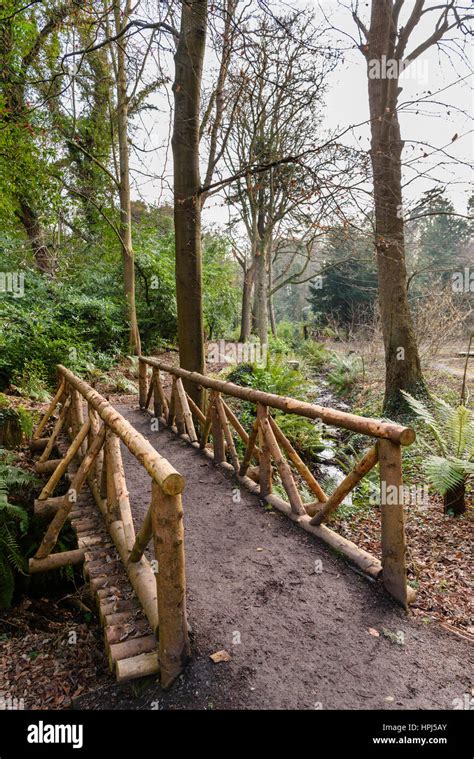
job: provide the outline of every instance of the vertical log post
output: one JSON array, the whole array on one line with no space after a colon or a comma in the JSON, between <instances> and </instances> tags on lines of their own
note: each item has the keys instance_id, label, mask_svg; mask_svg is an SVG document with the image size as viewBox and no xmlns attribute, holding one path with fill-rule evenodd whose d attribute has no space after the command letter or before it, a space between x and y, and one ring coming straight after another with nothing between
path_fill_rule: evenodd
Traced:
<instances>
[{"instance_id":1,"label":"vertical log post","mask_svg":"<svg viewBox=\"0 0 474 759\"><path fill-rule=\"evenodd\" d=\"M93 476L95 482L98 488L101 482L101 478L104 455L104 451L102 446L95 460L93 467ZM91 436L92 440L96 437L101 425L100 417L94 408L89 403L89 417L91 425Z\"/></svg>"},{"instance_id":2,"label":"vertical log post","mask_svg":"<svg viewBox=\"0 0 474 759\"><path fill-rule=\"evenodd\" d=\"M205 420L202 426L199 445L201 449L205 448L207 443L212 424L212 404L210 400L208 402L206 415Z\"/></svg>"},{"instance_id":3,"label":"vertical log post","mask_svg":"<svg viewBox=\"0 0 474 759\"><path fill-rule=\"evenodd\" d=\"M115 437L114 433L109 429L107 429L105 441L105 455L104 462L106 474L106 491L107 513L107 520L109 524L115 521L121 521L121 518L115 485L112 457L112 453L111 449L113 445L112 439Z\"/></svg>"},{"instance_id":4,"label":"vertical log post","mask_svg":"<svg viewBox=\"0 0 474 759\"><path fill-rule=\"evenodd\" d=\"M147 394L148 390L147 379L147 364L143 361L139 359L138 365L139 377L139 408L144 409L146 405Z\"/></svg>"},{"instance_id":5,"label":"vertical log post","mask_svg":"<svg viewBox=\"0 0 474 759\"><path fill-rule=\"evenodd\" d=\"M164 391L161 381L160 370L157 368L153 377L154 387L154 413L156 418L160 418L162 416L166 418L168 411L168 405Z\"/></svg>"},{"instance_id":6,"label":"vertical log post","mask_svg":"<svg viewBox=\"0 0 474 759\"><path fill-rule=\"evenodd\" d=\"M154 388L153 373L156 370L152 369L152 375L147 392L145 407L146 411L148 409L150 404Z\"/></svg>"},{"instance_id":7,"label":"vertical log post","mask_svg":"<svg viewBox=\"0 0 474 759\"><path fill-rule=\"evenodd\" d=\"M169 427L172 427L175 417L176 402L175 395L175 379L173 376L172 386L170 394L170 399L168 407L167 423Z\"/></svg>"},{"instance_id":8,"label":"vertical log post","mask_svg":"<svg viewBox=\"0 0 474 759\"><path fill-rule=\"evenodd\" d=\"M116 501L119 517L123 523L124 533L127 549L131 551L135 542L135 532L127 487L121 452L120 441L116 434L108 432L108 445L110 472L109 477L113 478L113 496Z\"/></svg>"},{"instance_id":9,"label":"vertical log post","mask_svg":"<svg viewBox=\"0 0 474 759\"><path fill-rule=\"evenodd\" d=\"M384 585L390 594L406 609L408 605L408 597L406 579L406 549L401 452L401 446L389 440L380 439L377 443L380 472L381 494L381 530L383 578ZM391 498L386 499L389 493Z\"/></svg>"},{"instance_id":10,"label":"vertical log post","mask_svg":"<svg viewBox=\"0 0 474 759\"><path fill-rule=\"evenodd\" d=\"M156 583L159 626L159 655L161 684L163 688L168 688L180 674L189 660L191 653L188 632L186 609L186 588L184 542L183 515L181 495L170 496L163 493L157 483L153 482L151 512L155 556L157 561Z\"/></svg>"},{"instance_id":11,"label":"vertical log post","mask_svg":"<svg viewBox=\"0 0 474 759\"><path fill-rule=\"evenodd\" d=\"M84 409L82 396L78 390L72 388L72 402L71 406L72 408L71 413L73 433L75 437L84 424ZM85 441L80 447L78 453L81 459L85 455L87 448L87 444Z\"/></svg>"},{"instance_id":12,"label":"vertical log post","mask_svg":"<svg viewBox=\"0 0 474 759\"><path fill-rule=\"evenodd\" d=\"M268 419L268 407L258 402L257 407L257 416L259 440L260 446L259 469L260 495L263 497L271 493L272 489L272 481L271 458L270 451L262 427L261 422Z\"/></svg>"},{"instance_id":13,"label":"vertical log post","mask_svg":"<svg viewBox=\"0 0 474 759\"><path fill-rule=\"evenodd\" d=\"M212 391L210 401L211 423L212 435L213 441L214 461L218 464L225 461L225 448L224 433L221 425L217 407L216 399L218 395L217 391Z\"/></svg>"},{"instance_id":14,"label":"vertical log post","mask_svg":"<svg viewBox=\"0 0 474 759\"><path fill-rule=\"evenodd\" d=\"M180 435L184 434L186 430L183 407L182 406L180 395L178 391L178 384L181 380L178 378L173 378L173 393L175 404L175 416L177 432Z\"/></svg>"},{"instance_id":15,"label":"vertical log post","mask_svg":"<svg viewBox=\"0 0 474 759\"><path fill-rule=\"evenodd\" d=\"M185 426L191 442L197 442L197 437L191 412L187 396L184 389L181 378L178 378L176 382L176 387L177 395L184 420Z\"/></svg>"},{"instance_id":16,"label":"vertical log post","mask_svg":"<svg viewBox=\"0 0 474 759\"><path fill-rule=\"evenodd\" d=\"M159 375L159 370L153 367L152 369L151 384L153 388L153 414L156 419L160 419L162 415L163 411L161 398L159 392L157 378L158 373Z\"/></svg>"}]
</instances>

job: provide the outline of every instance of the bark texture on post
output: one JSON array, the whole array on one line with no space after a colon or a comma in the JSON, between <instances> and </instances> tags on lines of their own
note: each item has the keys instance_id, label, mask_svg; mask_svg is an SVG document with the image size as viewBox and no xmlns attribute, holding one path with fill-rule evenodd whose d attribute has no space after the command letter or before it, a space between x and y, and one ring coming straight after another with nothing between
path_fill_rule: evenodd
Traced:
<instances>
[{"instance_id":1,"label":"bark texture on post","mask_svg":"<svg viewBox=\"0 0 474 759\"><path fill-rule=\"evenodd\" d=\"M225 445L224 432L220 422L217 405L218 394L212 391L210 401L211 423L214 457L217 464L225 461Z\"/></svg>"},{"instance_id":2,"label":"bark texture on post","mask_svg":"<svg viewBox=\"0 0 474 759\"><path fill-rule=\"evenodd\" d=\"M192 371L205 372L202 300L201 211L199 156L200 100L203 62L205 49L208 5L206 0L196 0L192 3L182 2L181 7L181 20L178 46L175 54L174 107L174 123L172 141L174 165L174 209L176 268L176 288L178 323L178 335L181 366ZM201 387L185 381L185 389L199 407L204 408Z\"/></svg>"},{"instance_id":3,"label":"bark texture on post","mask_svg":"<svg viewBox=\"0 0 474 759\"><path fill-rule=\"evenodd\" d=\"M160 620L159 635L159 654L161 686L167 689L180 674L190 658L191 652L189 640L186 610L186 590L184 544L183 513L180 495L172 496L165 495L157 485L152 483L152 504L151 508L154 546L158 569L156 576L156 582L158 606L158 615Z\"/></svg>"},{"instance_id":4,"label":"bark texture on post","mask_svg":"<svg viewBox=\"0 0 474 759\"><path fill-rule=\"evenodd\" d=\"M259 403L257 406L257 412L258 432L260 445L259 472L260 495L264 497L272 492L272 474L270 450L263 431L263 424L268 418L268 408L264 405Z\"/></svg>"},{"instance_id":5,"label":"bark texture on post","mask_svg":"<svg viewBox=\"0 0 474 759\"><path fill-rule=\"evenodd\" d=\"M381 529L382 551L383 581L385 586L391 595L396 598L404 608L408 608L408 600L406 580L406 548L401 457L401 447L387 440L379 440L377 444L380 472L381 492ZM398 498L387 498L388 493L398 493Z\"/></svg>"}]
</instances>

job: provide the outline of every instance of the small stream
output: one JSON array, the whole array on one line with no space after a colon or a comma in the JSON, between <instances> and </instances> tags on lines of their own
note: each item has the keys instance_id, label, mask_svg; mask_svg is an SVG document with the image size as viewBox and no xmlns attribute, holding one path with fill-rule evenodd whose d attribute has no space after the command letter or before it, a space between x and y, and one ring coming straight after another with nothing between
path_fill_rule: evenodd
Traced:
<instances>
[{"instance_id":1,"label":"small stream","mask_svg":"<svg viewBox=\"0 0 474 759\"><path fill-rule=\"evenodd\" d=\"M320 432L321 441L324 445L323 449L319 451L316 458L317 464L314 472L325 491L332 493L345 477L347 473L336 460L339 448L344 444L341 431L334 427L330 427L319 421L315 422ZM309 388L308 398L310 402L323 406L343 411L350 411L350 406L335 395L324 378L319 378L318 383ZM352 505L352 495L350 492L343 501L343 505Z\"/></svg>"}]
</instances>

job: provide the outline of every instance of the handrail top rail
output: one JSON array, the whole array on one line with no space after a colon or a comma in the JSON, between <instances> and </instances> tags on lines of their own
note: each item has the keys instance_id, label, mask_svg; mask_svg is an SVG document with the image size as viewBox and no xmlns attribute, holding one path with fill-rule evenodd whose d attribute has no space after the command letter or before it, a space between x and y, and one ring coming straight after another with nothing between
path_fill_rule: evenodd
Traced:
<instances>
[{"instance_id":1,"label":"handrail top rail","mask_svg":"<svg viewBox=\"0 0 474 759\"><path fill-rule=\"evenodd\" d=\"M113 405L88 384L68 369L62 365L58 364L57 371L66 381L76 389L95 410L108 428L117 435L128 449L143 466L151 477L167 495L177 495L184 490L185 483L184 478L171 464L166 458L162 457L150 443L115 409Z\"/></svg>"},{"instance_id":2,"label":"handrail top rail","mask_svg":"<svg viewBox=\"0 0 474 759\"><path fill-rule=\"evenodd\" d=\"M410 445L416 440L416 433L412 428L403 426L392 422L385 422L376 418L365 417L331 408L294 399L238 385L234 383L210 377L167 364L151 357L139 356L139 361L206 388L216 390L237 398L255 403L260 403L287 412L313 419L320 419L327 424L356 432L377 438L388 439L395 443L406 446Z\"/></svg>"}]
</instances>

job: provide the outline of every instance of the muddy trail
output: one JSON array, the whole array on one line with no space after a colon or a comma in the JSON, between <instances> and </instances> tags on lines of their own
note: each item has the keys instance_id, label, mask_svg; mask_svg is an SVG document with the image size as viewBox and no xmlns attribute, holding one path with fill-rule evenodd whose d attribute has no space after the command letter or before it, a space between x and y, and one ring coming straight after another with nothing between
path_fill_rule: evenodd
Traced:
<instances>
[{"instance_id":1,"label":"muddy trail","mask_svg":"<svg viewBox=\"0 0 474 759\"><path fill-rule=\"evenodd\" d=\"M470 644L432 624L424 624L395 606L382 590L362 577L323 544L298 529L286 517L263 506L257 497L241 489L206 457L166 429L151 432L149 415L123 404L116 407L187 479L183 496L189 621L192 627L193 659L170 692L164 693L155 681L108 686L79 698L75 708L182 709L453 709L453 701L472 691L469 676L473 659ZM124 447L122 451L132 509L139 525L149 505L149 477ZM230 661L214 664L209 655L224 649L231 655Z\"/></svg>"}]
</instances>

